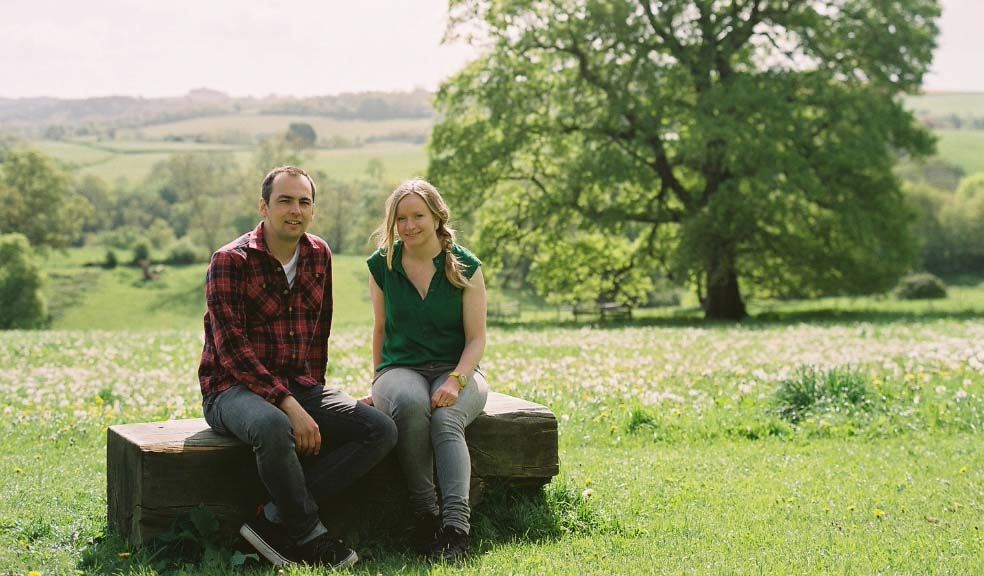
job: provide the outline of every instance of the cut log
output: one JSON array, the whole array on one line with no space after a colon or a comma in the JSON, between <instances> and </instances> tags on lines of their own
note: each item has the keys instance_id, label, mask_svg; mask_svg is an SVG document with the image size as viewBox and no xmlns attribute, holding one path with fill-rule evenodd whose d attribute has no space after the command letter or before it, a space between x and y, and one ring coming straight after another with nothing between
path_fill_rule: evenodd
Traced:
<instances>
[{"instance_id":1,"label":"cut log","mask_svg":"<svg viewBox=\"0 0 984 576\"><path fill-rule=\"evenodd\" d=\"M204 504L219 520L223 531L231 534L254 513L256 505L268 499L259 479L252 450L234 438L214 433L202 418L151 423L116 425L108 428L107 451L107 492L109 525L132 544L140 545L169 529L179 516ZM485 410L465 431L472 462L471 505L477 505L486 485L503 483L521 486L542 486L559 472L557 422L551 411L544 406L491 391ZM383 503L405 499L405 485L394 455L390 454L359 483L374 487L375 501ZM391 494L379 493L380 485Z\"/></svg>"}]
</instances>

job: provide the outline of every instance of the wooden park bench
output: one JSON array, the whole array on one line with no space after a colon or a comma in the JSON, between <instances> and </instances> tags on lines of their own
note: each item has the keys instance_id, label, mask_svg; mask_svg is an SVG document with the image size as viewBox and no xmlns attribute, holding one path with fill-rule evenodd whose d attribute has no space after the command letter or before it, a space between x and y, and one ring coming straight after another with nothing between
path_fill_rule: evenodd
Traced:
<instances>
[{"instance_id":1,"label":"wooden park bench","mask_svg":"<svg viewBox=\"0 0 984 576\"><path fill-rule=\"evenodd\" d=\"M579 320L583 316L598 316L601 321L612 320L631 320L631 308L626 305L613 302L599 302L601 303L592 302L588 303L582 302L576 304L572 307L572 311L575 321Z\"/></svg>"},{"instance_id":2,"label":"wooden park bench","mask_svg":"<svg viewBox=\"0 0 984 576\"><path fill-rule=\"evenodd\" d=\"M169 529L177 518L203 505L216 516L224 533L232 535L267 497L258 477L253 451L234 438L215 434L202 418L109 426L107 445L108 524L132 544L140 545ZM490 391L485 411L465 430L472 463L471 505L476 506L489 486L503 484L514 486L542 486L559 472L557 422L551 411L544 406ZM359 483L382 489L372 491L380 502L393 501L393 491L399 492L397 500L405 499L405 486L395 455L391 454ZM366 506L379 514L380 506Z\"/></svg>"}]
</instances>

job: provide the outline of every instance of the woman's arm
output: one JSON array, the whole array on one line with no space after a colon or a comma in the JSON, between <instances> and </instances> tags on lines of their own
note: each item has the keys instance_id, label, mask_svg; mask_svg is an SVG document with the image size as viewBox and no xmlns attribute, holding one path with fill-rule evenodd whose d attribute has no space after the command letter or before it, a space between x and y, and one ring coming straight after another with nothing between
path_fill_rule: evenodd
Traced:
<instances>
[{"instance_id":1,"label":"woman's arm","mask_svg":"<svg viewBox=\"0 0 984 576\"><path fill-rule=\"evenodd\" d=\"M371 301L373 308L372 358L373 365L373 374L375 377L375 369L382 361L382 347L385 334L385 303L382 291L377 284L372 274L370 272L368 281ZM373 405L371 394L360 400L370 405Z\"/></svg>"},{"instance_id":2,"label":"woman's arm","mask_svg":"<svg viewBox=\"0 0 984 576\"><path fill-rule=\"evenodd\" d=\"M368 282L369 286L370 296L373 308L373 320L372 355L373 369L382 362L382 347L385 334L385 304L383 292L377 284L371 273Z\"/></svg>"},{"instance_id":3,"label":"woman's arm","mask_svg":"<svg viewBox=\"0 0 984 576\"><path fill-rule=\"evenodd\" d=\"M485 283L481 268L479 268L471 278L471 286L464 288L463 295L463 318L465 341L465 345L455 370L461 374L462 381L468 381L483 356L486 343L486 322L487 304ZM459 383L454 377L449 377L447 381L436 391L432 398L432 408L450 405L456 403L460 387Z\"/></svg>"}]
</instances>

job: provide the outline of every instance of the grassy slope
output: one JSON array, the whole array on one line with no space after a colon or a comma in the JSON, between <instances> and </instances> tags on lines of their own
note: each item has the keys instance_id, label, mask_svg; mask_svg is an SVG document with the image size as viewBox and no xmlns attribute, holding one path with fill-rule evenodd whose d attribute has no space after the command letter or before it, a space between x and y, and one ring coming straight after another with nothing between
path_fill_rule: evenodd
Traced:
<instances>
[{"instance_id":1,"label":"grassy slope","mask_svg":"<svg viewBox=\"0 0 984 576\"><path fill-rule=\"evenodd\" d=\"M71 251L66 255L53 255L46 268L52 277L47 286L46 296L53 306L54 329L103 330L132 329L140 330L195 329L201 326L204 304L203 286L206 265L167 267L159 280L149 283L143 282L140 269L132 267L120 267L111 271L93 267L79 268L82 263L103 261L104 252L95 248L82 251ZM359 256L335 256L334 271L335 326L370 323L370 310L365 284L364 259ZM70 299L65 299L65 291L73 293Z\"/></svg>"},{"instance_id":2,"label":"grassy slope","mask_svg":"<svg viewBox=\"0 0 984 576\"><path fill-rule=\"evenodd\" d=\"M984 131L967 131L942 130L934 133L939 137L937 148L937 155L949 162L959 165L968 174L984 172ZM984 108L980 113L984 117Z\"/></svg>"}]
</instances>

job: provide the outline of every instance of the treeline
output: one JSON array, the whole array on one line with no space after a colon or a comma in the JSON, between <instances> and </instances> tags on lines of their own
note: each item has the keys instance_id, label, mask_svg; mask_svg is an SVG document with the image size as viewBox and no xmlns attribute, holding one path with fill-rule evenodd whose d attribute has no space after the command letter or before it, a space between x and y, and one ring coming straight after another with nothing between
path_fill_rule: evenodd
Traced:
<instances>
[{"instance_id":1,"label":"treeline","mask_svg":"<svg viewBox=\"0 0 984 576\"><path fill-rule=\"evenodd\" d=\"M56 139L81 136L112 136L118 129L129 129L199 117L242 113L310 115L342 119L387 120L398 118L427 118L433 116L432 94L424 91L402 92L367 92L305 98L274 96L259 98L235 98L214 90L199 89L179 98L148 98L115 96L83 99L29 98L19 99L0 99L0 132L27 138Z\"/></svg>"},{"instance_id":2,"label":"treeline","mask_svg":"<svg viewBox=\"0 0 984 576\"><path fill-rule=\"evenodd\" d=\"M91 174L76 178L45 154L29 149L0 149L0 329L42 327L48 320L40 287L42 274L34 255L54 250L82 246L101 248L104 256L87 264L111 268L121 265L142 266L147 281L154 277L150 270L157 264L183 265L207 262L212 252L257 225L261 181L268 170L280 164L308 165L309 157L283 140L262 143L244 166L228 153L176 154L154 166L147 179L133 184L123 179L112 184ZM369 237L382 211L382 204L392 184L382 182L385 167L380 159L372 159L363 177L340 182L317 170L311 172L317 185L316 216L309 231L325 238L335 253L369 253Z\"/></svg>"}]
</instances>

